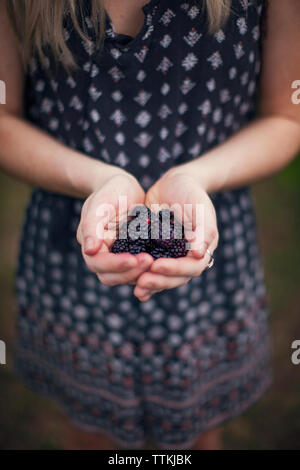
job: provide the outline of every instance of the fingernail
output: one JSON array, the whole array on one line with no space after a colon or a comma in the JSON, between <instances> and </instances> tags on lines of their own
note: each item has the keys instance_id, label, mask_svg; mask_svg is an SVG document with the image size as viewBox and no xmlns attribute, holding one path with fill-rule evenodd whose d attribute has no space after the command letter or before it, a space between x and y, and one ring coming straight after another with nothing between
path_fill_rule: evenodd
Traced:
<instances>
[{"instance_id":1,"label":"fingernail","mask_svg":"<svg viewBox=\"0 0 300 470\"><path fill-rule=\"evenodd\" d=\"M199 253L203 256L205 255L207 247L208 246L206 242L202 243L201 244L199 247Z\"/></svg>"},{"instance_id":2,"label":"fingernail","mask_svg":"<svg viewBox=\"0 0 300 470\"><path fill-rule=\"evenodd\" d=\"M94 243L94 239L92 237L88 237L85 241L85 251L89 251L94 249L95 245Z\"/></svg>"}]
</instances>

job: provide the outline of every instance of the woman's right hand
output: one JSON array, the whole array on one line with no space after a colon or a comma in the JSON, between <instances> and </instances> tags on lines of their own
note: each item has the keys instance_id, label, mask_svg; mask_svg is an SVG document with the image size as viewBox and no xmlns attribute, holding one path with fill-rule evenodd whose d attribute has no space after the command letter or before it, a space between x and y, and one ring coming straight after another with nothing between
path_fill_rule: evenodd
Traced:
<instances>
[{"instance_id":1,"label":"woman's right hand","mask_svg":"<svg viewBox=\"0 0 300 470\"><path fill-rule=\"evenodd\" d=\"M144 204L145 194L142 188L134 176L120 169L121 170L112 176L98 189L93 192L86 200L82 208L81 217L77 232L77 239L81 246L83 257L87 265L92 272L96 273L100 281L104 284L109 286L113 286L121 284L135 284L139 276L145 271L149 269L153 261L152 257L146 253L141 253L135 256L129 253L115 254L109 251L115 239L114 232L105 230L104 235L101 228L104 228L105 222L116 223L121 222L124 217L125 213L119 212L119 197L127 197L127 207L128 211L134 205ZM108 204L112 211L104 212L99 218L99 212Z\"/></svg>"}]
</instances>

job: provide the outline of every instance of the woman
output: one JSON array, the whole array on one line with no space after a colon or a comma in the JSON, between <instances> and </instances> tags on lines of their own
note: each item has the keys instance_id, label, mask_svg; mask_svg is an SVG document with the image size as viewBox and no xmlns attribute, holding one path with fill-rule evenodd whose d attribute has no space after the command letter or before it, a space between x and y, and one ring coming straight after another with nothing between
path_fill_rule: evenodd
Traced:
<instances>
[{"instance_id":1,"label":"woman","mask_svg":"<svg viewBox=\"0 0 300 470\"><path fill-rule=\"evenodd\" d=\"M256 237L254 216L248 185L281 169L295 156L300 146L300 108L291 102L291 84L300 74L296 45L299 41L300 6L298 0L248 1L119 0L99 1L51 0L1 1L1 52L0 78L7 84L7 105L0 108L1 166L11 174L34 185L24 222L16 281L19 316L16 366L23 379L34 389L57 398L81 430L96 432L91 445L100 448L141 448L149 438L153 445L167 449L220 448L218 427L246 410L263 395L271 382L270 353L264 283ZM106 202L116 208L119 196L126 196L129 204L203 204L205 217L204 240L184 258L155 260L148 254L110 254L110 242L97 237L97 208ZM214 250L215 267L206 269Z\"/></svg>"}]
</instances>

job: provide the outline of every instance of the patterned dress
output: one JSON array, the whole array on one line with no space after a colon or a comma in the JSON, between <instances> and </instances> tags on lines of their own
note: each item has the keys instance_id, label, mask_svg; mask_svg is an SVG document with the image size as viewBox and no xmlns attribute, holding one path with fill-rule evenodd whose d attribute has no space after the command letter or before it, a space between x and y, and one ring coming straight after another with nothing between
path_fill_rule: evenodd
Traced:
<instances>
[{"instance_id":1,"label":"patterned dress","mask_svg":"<svg viewBox=\"0 0 300 470\"><path fill-rule=\"evenodd\" d=\"M240 415L262 396L272 381L271 353L264 276L260 258L251 196L248 187L212 194L218 218L220 241L214 267L182 287L156 294L148 302L142 303L133 295L133 286L105 287L86 266L75 237L83 201L36 188L32 192L25 216L15 283L18 309L18 339L16 353L16 369L26 383L34 390L50 395L58 400L75 423L83 429L112 436L122 448L141 448L149 437L158 447L169 449L189 449L202 433ZM122 167L136 176L145 190L171 167L200 156L232 135L252 119L254 115L261 60L261 35L264 4L263 0L251 1L234 0L228 23L214 35L207 33L207 16L196 1L172 0L151 0L143 9L145 16L143 27L135 38L115 32L110 18L106 14L106 37L103 51L97 49L88 6L83 21L89 36L89 42L83 42L66 19L65 34L69 46L76 56L78 67L70 77L60 64L56 69L50 53L45 65L33 56L27 75L26 94L27 117L32 123L69 146L102 161Z\"/></svg>"}]
</instances>

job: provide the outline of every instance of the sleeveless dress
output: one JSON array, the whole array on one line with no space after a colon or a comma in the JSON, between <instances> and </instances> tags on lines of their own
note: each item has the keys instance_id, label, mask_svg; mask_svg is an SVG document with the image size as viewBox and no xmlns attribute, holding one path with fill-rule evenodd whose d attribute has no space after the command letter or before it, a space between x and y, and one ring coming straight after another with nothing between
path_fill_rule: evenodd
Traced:
<instances>
[{"instance_id":1,"label":"sleeveless dress","mask_svg":"<svg viewBox=\"0 0 300 470\"><path fill-rule=\"evenodd\" d=\"M217 214L220 237L213 268L181 287L156 294L145 304L133 296L133 286L105 287L86 266L75 238L83 200L60 195L35 187L29 200L22 233L15 284L18 314L17 321L18 338L15 361L16 371L33 390L50 395L59 401L73 421L84 430L109 435L122 448L141 448L148 439L165 449L189 449L201 434L239 415L255 403L272 384L271 349L268 328L268 312L263 270L259 250L252 199L248 187L212 194ZM70 77L61 65L55 66L50 54L44 64L33 56L27 75L26 90L26 108L28 120L68 146L102 161L119 166L134 174L146 191L168 168L198 157L231 136L254 117L261 62L261 35L265 4L263 0L251 1L233 0L231 16L223 29L212 35L207 32L207 16L196 1L172 0L152 0L143 7L145 17L143 26L136 38L116 33L110 19L106 13L106 36L102 52L96 48L88 1L83 21L90 40L83 42L69 22L65 22L65 37L77 60L77 68Z\"/></svg>"}]
</instances>

